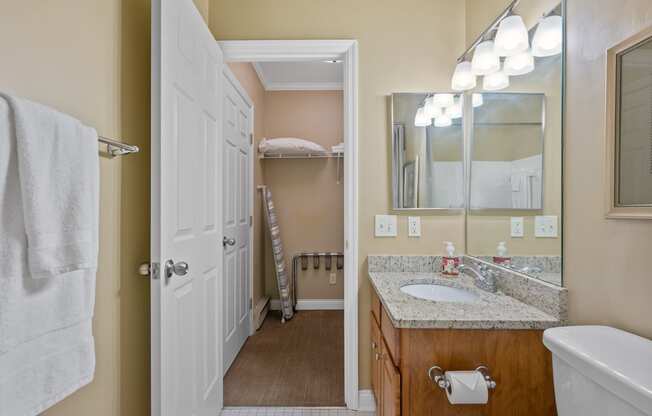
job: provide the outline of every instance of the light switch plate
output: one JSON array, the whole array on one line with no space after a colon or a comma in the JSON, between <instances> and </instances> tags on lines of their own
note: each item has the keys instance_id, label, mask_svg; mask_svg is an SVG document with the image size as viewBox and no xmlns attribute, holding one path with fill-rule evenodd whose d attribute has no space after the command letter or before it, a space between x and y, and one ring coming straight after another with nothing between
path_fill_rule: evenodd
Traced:
<instances>
[{"instance_id":1,"label":"light switch plate","mask_svg":"<svg viewBox=\"0 0 652 416\"><path fill-rule=\"evenodd\" d=\"M375 215L375 237L397 237L397 215Z\"/></svg>"},{"instance_id":2,"label":"light switch plate","mask_svg":"<svg viewBox=\"0 0 652 416\"><path fill-rule=\"evenodd\" d=\"M416 216L409 216L408 219L408 236L411 237L420 237L421 235L421 222L420 217Z\"/></svg>"},{"instance_id":3,"label":"light switch plate","mask_svg":"<svg viewBox=\"0 0 652 416\"><path fill-rule=\"evenodd\" d=\"M510 222L510 233L511 237L524 237L524 218L522 217L511 217Z\"/></svg>"},{"instance_id":4,"label":"light switch plate","mask_svg":"<svg viewBox=\"0 0 652 416\"><path fill-rule=\"evenodd\" d=\"M535 216L535 237L546 238L554 238L558 237L558 216Z\"/></svg>"}]
</instances>

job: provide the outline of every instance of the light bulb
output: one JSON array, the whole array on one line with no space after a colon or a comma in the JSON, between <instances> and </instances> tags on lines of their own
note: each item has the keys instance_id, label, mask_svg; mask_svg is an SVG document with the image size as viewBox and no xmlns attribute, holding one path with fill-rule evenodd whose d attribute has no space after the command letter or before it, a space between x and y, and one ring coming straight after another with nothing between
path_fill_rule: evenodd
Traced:
<instances>
[{"instance_id":1,"label":"light bulb","mask_svg":"<svg viewBox=\"0 0 652 416\"><path fill-rule=\"evenodd\" d=\"M500 60L498 55L494 51L494 42L490 40L489 41L485 41L476 46L472 60L472 70L475 75L485 75L493 73L500 69Z\"/></svg>"},{"instance_id":2,"label":"light bulb","mask_svg":"<svg viewBox=\"0 0 652 416\"><path fill-rule=\"evenodd\" d=\"M445 114L447 116L451 119L455 119L463 117L462 116L462 108L461 101L459 98L457 101L456 99L454 104L448 107L446 107Z\"/></svg>"},{"instance_id":3,"label":"light bulb","mask_svg":"<svg viewBox=\"0 0 652 416\"><path fill-rule=\"evenodd\" d=\"M452 125L452 121L450 117L445 114L443 114L436 118L434 123L435 127L447 127Z\"/></svg>"},{"instance_id":4,"label":"light bulb","mask_svg":"<svg viewBox=\"0 0 652 416\"><path fill-rule=\"evenodd\" d=\"M452 78L451 85L452 89L456 91L462 91L474 88L476 85L476 77L474 73L473 75L471 62L464 61L457 64Z\"/></svg>"},{"instance_id":5,"label":"light bulb","mask_svg":"<svg viewBox=\"0 0 652 416\"><path fill-rule=\"evenodd\" d=\"M482 94L478 93L473 93L472 96L472 106L475 107L479 107L483 105L483 98Z\"/></svg>"},{"instance_id":6,"label":"light bulb","mask_svg":"<svg viewBox=\"0 0 652 416\"><path fill-rule=\"evenodd\" d=\"M503 71L499 71L492 74L486 75L483 79L483 89L490 91L500 90L505 88L509 86L509 78Z\"/></svg>"},{"instance_id":7,"label":"light bulb","mask_svg":"<svg viewBox=\"0 0 652 416\"><path fill-rule=\"evenodd\" d=\"M499 25L494 41L494 52L499 56L503 56L507 57L515 55L525 51L529 48L529 38L527 29L521 17L517 15L511 15L502 20Z\"/></svg>"},{"instance_id":8,"label":"light bulb","mask_svg":"<svg viewBox=\"0 0 652 416\"><path fill-rule=\"evenodd\" d=\"M508 57L505 60L503 70L508 76L522 75L526 74L534 70L535 66L533 56L528 50L519 54Z\"/></svg>"},{"instance_id":9,"label":"light bulb","mask_svg":"<svg viewBox=\"0 0 652 416\"><path fill-rule=\"evenodd\" d=\"M434 104L439 107L447 107L453 104L454 102L454 95L449 93L439 93L433 95Z\"/></svg>"},{"instance_id":10,"label":"light bulb","mask_svg":"<svg viewBox=\"0 0 652 416\"><path fill-rule=\"evenodd\" d=\"M552 15L541 20L539 23L533 38L532 45L532 55L538 57L552 56L561 53L563 40L562 31L562 16Z\"/></svg>"},{"instance_id":11,"label":"light bulb","mask_svg":"<svg viewBox=\"0 0 652 416\"><path fill-rule=\"evenodd\" d=\"M415 116L415 120L414 123L416 127L426 127L431 125L431 118L427 117L424 111L424 107L423 106L418 108Z\"/></svg>"}]
</instances>

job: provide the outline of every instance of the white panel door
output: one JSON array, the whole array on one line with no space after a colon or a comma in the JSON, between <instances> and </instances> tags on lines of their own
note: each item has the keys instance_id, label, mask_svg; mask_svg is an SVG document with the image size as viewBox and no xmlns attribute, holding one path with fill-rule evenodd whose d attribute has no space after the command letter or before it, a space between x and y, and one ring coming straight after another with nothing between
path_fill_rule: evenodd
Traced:
<instances>
[{"instance_id":1,"label":"white panel door","mask_svg":"<svg viewBox=\"0 0 652 416\"><path fill-rule=\"evenodd\" d=\"M152 6L152 70L151 261L161 266L151 281L152 379L152 414L158 416L217 415L222 407L221 317L222 239L221 163L220 145L221 125L222 55L220 49L191 0L154 0Z\"/></svg>"},{"instance_id":2,"label":"white panel door","mask_svg":"<svg viewBox=\"0 0 652 416\"><path fill-rule=\"evenodd\" d=\"M250 139L252 120L252 108L239 92L234 80L226 67L223 82L224 87L223 104L223 218L224 236L223 243L224 255L223 328L224 346L223 361L225 374L248 337L250 329L250 241L250 194L253 190L250 178L250 162L251 152Z\"/></svg>"}]
</instances>

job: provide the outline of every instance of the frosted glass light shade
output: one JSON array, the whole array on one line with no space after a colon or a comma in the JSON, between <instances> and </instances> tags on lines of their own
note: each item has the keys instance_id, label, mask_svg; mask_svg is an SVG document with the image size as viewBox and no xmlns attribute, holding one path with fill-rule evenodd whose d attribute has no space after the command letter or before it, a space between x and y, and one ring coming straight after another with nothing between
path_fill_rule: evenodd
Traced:
<instances>
[{"instance_id":1,"label":"frosted glass light shade","mask_svg":"<svg viewBox=\"0 0 652 416\"><path fill-rule=\"evenodd\" d=\"M414 123L416 127L426 127L431 125L431 118L427 117L424 110L424 107L419 107L417 110Z\"/></svg>"},{"instance_id":2,"label":"frosted glass light shade","mask_svg":"<svg viewBox=\"0 0 652 416\"><path fill-rule=\"evenodd\" d=\"M450 117L445 114L442 114L442 115L436 118L435 119L434 123L435 127L447 127L452 125L452 121Z\"/></svg>"},{"instance_id":3,"label":"frosted glass light shade","mask_svg":"<svg viewBox=\"0 0 652 416\"><path fill-rule=\"evenodd\" d=\"M472 67L471 62L464 61L457 64L452 78L451 84L451 88L456 91L463 91L475 88L476 84L476 75L472 71Z\"/></svg>"},{"instance_id":4,"label":"frosted glass light shade","mask_svg":"<svg viewBox=\"0 0 652 416\"><path fill-rule=\"evenodd\" d=\"M451 106L447 107L446 106L445 115L452 119L462 118L462 107L461 100L457 99L459 100L455 100L455 103Z\"/></svg>"},{"instance_id":5,"label":"frosted glass light shade","mask_svg":"<svg viewBox=\"0 0 652 416\"><path fill-rule=\"evenodd\" d=\"M529 51L526 51L506 58L504 64L503 70L508 76L522 75L526 74L534 70L535 66L534 63L534 59L532 55Z\"/></svg>"},{"instance_id":6,"label":"frosted glass light shade","mask_svg":"<svg viewBox=\"0 0 652 416\"><path fill-rule=\"evenodd\" d=\"M473 93L472 96L472 105L475 109L475 107L479 107L483 105L483 98L482 94L478 93Z\"/></svg>"},{"instance_id":7,"label":"frosted glass light shade","mask_svg":"<svg viewBox=\"0 0 652 416\"><path fill-rule=\"evenodd\" d=\"M505 18L500 22L494 41L494 52L499 56L503 56L507 57L515 55L525 51L529 48L529 38L527 29L521 17L517 15L512 15Z\"/></svg>"},{"instance_id":8,"label":"frosted glass light shade","mask_svg":"<svg viewBox=\"0 0 652 416\"><path fill-rule=\"evenodd\" d=\"M499 71L492 74L486 75L483 79L483 89L489 91L494 91L503 89L509 86L509 78L503 71Z\"/></svg>"},{"instance_id":9,"label":"frosted glass light shade","mask_svg":"<svg viewBox=\"0 0 652 416\"><path fill-rule=\"evenodd\" d=\"M447 107L453 104L454 102L454 95L449 93L437 93L439 94L434 94L433 98L434 100L434 104L439 107Z\"/></svg>"},{"instance_id":10,"label":"frosted glass light shade","mask_svg":"<svg viewBox=\"0 0 652 416\"><path fill-rule=\"evenodd\" d=\"M500 70L500 60L498 55L494 51L494 42L490 40L481 43L476 46L472 60L472 72L476 75L487 75Z\"/></svg>"},{"instance_id":11,"label":"frosted glass light shade","mask_svg":"<svg viewBox=\"0 0 652 416\"><path fill-rule=\"evenodd\" d=\"M562 49L562 16L552 15L541 20L539 23L533 38L532 45L532 55L538 57L552 56L561 53Z\"/></svg>"},{"instance_id":12,"label":"frosted glass light shade","mask_svg":"<svg viewBox=\"0 0 652 416\"><path fill-rule=\"evenodd\" d=\"M433 118L438 115L441 111L439 107L434 103L434 98L435 97L431 96L426 98L425 103L423 107L424 109L424 116L430 119Z\"/></svg>"}]
</instances>

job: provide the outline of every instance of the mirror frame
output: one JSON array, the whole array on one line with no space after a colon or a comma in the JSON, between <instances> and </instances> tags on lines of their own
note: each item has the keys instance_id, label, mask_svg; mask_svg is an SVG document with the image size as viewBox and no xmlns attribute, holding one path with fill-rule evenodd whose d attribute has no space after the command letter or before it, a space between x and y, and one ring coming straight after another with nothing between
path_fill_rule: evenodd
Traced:
<instances>
[{"instance_id":1,"label":"mirror frame","mask_svg":"<svg viewBox=\"0 0 652 416\"><path fill-rule=\"evenodd\" d=\"M607 49L606 54L607 67L606 82L606 120L605 143L605 168L606 178L605 201L606 219L652 219L652 204L634 205L620 205L617 199L619 183L619 154L618 149L619 139L617 130L620 126L620 120L619 116L620 104L619 96L620 92L620 57L645 42L652 40L652 26L651 26Z\"/></svg>"}]
</instances>

